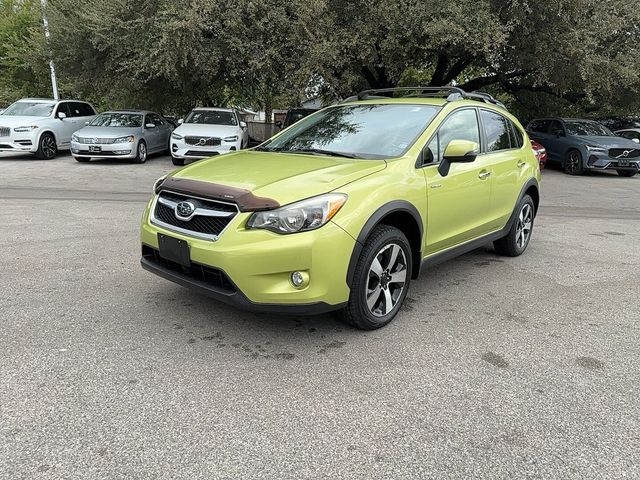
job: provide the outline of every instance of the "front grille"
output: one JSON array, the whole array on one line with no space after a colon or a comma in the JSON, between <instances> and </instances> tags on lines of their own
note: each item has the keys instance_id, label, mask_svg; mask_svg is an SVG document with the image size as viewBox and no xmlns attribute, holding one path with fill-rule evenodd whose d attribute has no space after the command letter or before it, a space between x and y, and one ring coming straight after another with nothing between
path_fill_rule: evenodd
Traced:
<instances>
[{"instance_id":1,"label":"front grille","mask_svg":"<svg viewBox=\"0 0 640 480\"><path fill-rule=\"evenodd\" d=\"M216 137L204 137L190 136L186 136L184 139L186 144L190 145L205 146L219 146L221 143L221 139Z\"/></svg>"},{"instance_id":2,"label":"front grille","mask_svg":"<svg viewBox=\"0 0 640 480\"><path fill-rule=\"evenodd\" d=\"M0 137L9 137L10 135L10 128L6 127L0 127Z\"/></svg>"},{"instance_id":3,"label":"front grille","mask_svg":"<svg viewBox=\"0 0 640 480\"><path fill-rule=\"evenodd\" d=\"M179 264L161 257L159 251L146 245L142 245L142 256L149 262L193 279L207 284L214 288L225 292L232 293L236 292L236 288L224 272L215 268L192 262L190 267L185 267Z\"/></svg>"},{"instance_id":4,"label":"front grille","mask_svg":"<svg viewBox=\"0 0 640 480\"><path fill-rule=\"evenodd\" d=\"M113 144L115 139L116 138L106 138L84 137L77 137L77 143L84 144Z\"/></svg>"},{"instance_id":5,"label":"front grille","mask_svg":"<svg viewBox=\"0 0 640 480\"><path fill-rule=\"evenodd\" d=\"M622 155L621 159L622 158L635 158L640 157L640 149L631 149L617 148L609 150L609 158L617 158ZM627 153L625 157L625 152Z\"/></svg>"},{"instance_id":6,"label":"front grille","mask_svg":"<svg viewBox=\"0 0 640 480\"><path fill-rule=\"evenodd\" d=\"M238 213L237 207L232 204L196 198L185 195L162 191L156 202L152 222L169 229L173 229L194 236L215 240L229 224ZM183 201L188 201L196 207L196 213L188 221L177 218L174 206Z\"/></svg>"}]
</instances>

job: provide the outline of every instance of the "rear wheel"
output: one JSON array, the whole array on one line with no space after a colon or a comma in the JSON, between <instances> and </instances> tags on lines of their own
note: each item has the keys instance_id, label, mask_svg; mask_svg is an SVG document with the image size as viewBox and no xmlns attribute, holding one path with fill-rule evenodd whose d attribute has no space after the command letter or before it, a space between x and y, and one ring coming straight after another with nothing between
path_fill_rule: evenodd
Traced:
<instances>
[{"instance_id":1,"label":"rear wheel","mask_svg":"<svg viewBox=\"0 0 640 480\"><path fill-rule=\"evenodd\" d=\"M518 204L517 211L518 213L508 234L504 237L494 242L494 247L497 252L502 255L513 257L521 255L526 250L532 234L535 214L535 206L533 200L529 195L525 195Z\"/></svg>"},{"instance_id":2,"label":"rear wheel","mask_svg":"<svg viewBox=\"0 0 640 480\"><path fill-rule=\"evenodd\" d=\"M36 152L36 157L43 160L48 160L52 159L56 156L57 152L57 147L55 139L52 134L48 133L44 133L41 137L38 145L38 149Z\"/></svg>"},{"instance_id":3,"label":"rear wheel","mask_svg":"<svg viewBox=\"0 0 640 480\"><path fill-rule=\"evenodd\" d=\"M412 255L408 240L404 234L396 228L384 225L378 225L372 232L364 246L357 264L347 306L343 311L343 316L346 321L358 329L371 330L385 326L396 316L406 296L411 277Z\"/></svg>"},{"instance_id":4,"label":"rear wheel","mask_svg":"<svg viewBox=\"0 0 640 480\"><path fill-rule=\"evenodd\" d=\"M619 176L626 177L632 177L638 173L638 171L636 170L623 170L619 169L617 170L616 170Z\"/></svg>"},{"instance_id":5,"label":"rear wheel","mask_svg":"<svg viewBox=\"0 0 640 480\"><path fill-rule=\"evenodd\" d=\"M184 166L185 162L185 160L180 158L176 158L172 156L172 161L173 165L178 166Z\"/></svg>"},{"instance_id":6,"label":"rear wheel","mask_svg":"<svg viewBox=\"0 0 640 480\"><path fill-rule=\"evenodd\" d=\"M580 175L584 173L584 168L581 153L577 150L574 149L569 151L566 156L563 165L563 169L566 174L573 175Z\"/></svg>"},{"instance_id":7,"label":"rear wheel","mask_svg":"<svg viewBox=\"0 0 640 480\"><path fill-rule=\"evenodd\" d=\"M137 154L135 159L133 160L137 163L142 163L146 162L147 158L147 149L146 144L143 140L138 143L137 150Z\"/></svg>"},{"instance_id":8,"label":"rear wheel","mask_svg":"<svg viewBox=\"0 0 640 480\"><path fill-rule=\"evenodd\" d=\"M75 157L75 160L78 162L85 163L90 161L92 159L89 157Z\"/></svg>"}]
</instances>

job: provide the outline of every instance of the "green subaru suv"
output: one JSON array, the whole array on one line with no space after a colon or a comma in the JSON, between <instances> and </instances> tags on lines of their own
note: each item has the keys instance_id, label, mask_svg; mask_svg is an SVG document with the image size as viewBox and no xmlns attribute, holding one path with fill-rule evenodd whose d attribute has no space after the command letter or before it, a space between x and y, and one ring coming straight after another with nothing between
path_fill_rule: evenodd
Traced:
<instances>
[{"instance_id":1,"label":"green subaru suv","mask_svg":"<svg viewBox=\"0 0 640 480\"><path fill-rule=\"evenodd\" d=\"M158 180L141 222L142 266L155 274L230 304L260 312L309 314L340 310L347 321L360 329L374 329L386 325L398 314L411 282L432 265L492 242L496 251L506 256L522 255L530 241L539 199L540 169L524 128L504 107L487 94L469 93L454 87L371 90L305 118L254 149L221 155L188 165Z\"/></svg>"}]
</instances>

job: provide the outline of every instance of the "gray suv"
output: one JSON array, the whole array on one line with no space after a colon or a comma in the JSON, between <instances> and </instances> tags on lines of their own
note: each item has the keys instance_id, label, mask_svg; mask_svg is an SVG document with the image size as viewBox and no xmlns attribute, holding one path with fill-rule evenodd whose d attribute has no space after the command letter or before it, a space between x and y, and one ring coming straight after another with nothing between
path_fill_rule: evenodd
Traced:
<instances>
[{"instance_id":1,"label":"gray suv","mask_svg":"<svg viewBox=\"0 0 640 480\"><path fill-rule=\"evenodd\" d=\"M544 118L532 120L527 127L527 131L530 137L545 147L548 154L548 162L554 162L561 165L565 173L572 175L579 175L588 170L615 170L620 176L630 177L638 173L640 166L640 145L630 140L617 136L607 128L596 121L566 118Z\"/></svg>"}]
</instances>

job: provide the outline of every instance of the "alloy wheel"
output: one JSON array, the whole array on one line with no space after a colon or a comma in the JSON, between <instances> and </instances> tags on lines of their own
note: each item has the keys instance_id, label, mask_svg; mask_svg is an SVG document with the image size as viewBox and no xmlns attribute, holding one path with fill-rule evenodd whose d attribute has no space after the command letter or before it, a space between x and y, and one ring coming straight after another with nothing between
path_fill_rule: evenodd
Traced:
<instances>
[{"instance_id":1,"label":"alloy wheel","mask_svg":"<svg viewBox=\"0 0 640 480\"><path fill-rule=\"evenodd\" d=\"M516 227L516 244L519 249L524 249L529 241L532 229L533 219L533 210L530 204L526 202L523 206L519 214Z\"/></svg>"},{"instance_id":2,"label":"alloy wheel","mask_svg":"<svg viewBox=\"0 0 640 480\"><path fill-rule=\"evenodd\" d=\"M580 154L576 151L570 152L566 161L566 169L568 173L574 173L578 171L580 166L581 159Z\"/></svg>"},{"instance_id":3,"label":"alloy wheel","mask_svg":"<svg viewBox=\"0 0 640 480\"><path fill-rule=\"evenodd\" d=\"M145 144L141 142L138 147L138 157L140 162L144 162L146 161L147 153L146 145Z\"/></svg>"},{"instance_id":4,"label":"alloy wheel","mask_svg":"<svg viewBox=\"0 0 640 480\"><path fill-rule=\"evenodd\" d=\"M395 307L400 299L405 287L407 272L407 263L404 251L399 245L392 243L383 247L375 256L369 270L368 275L367 287L365 293L365 301L371 313L377 317L382 317L389 314Z\"/></svg>"},{"instance_id":5,"label":"alloy wheel","mask_svg":"<svg viewBox=\"0 0 640 480\"><path fill-rule=\"evenodd\" d=\"M43 154L47 159L51 159L55 157L56 151L56 147L54 138L48 135L47 135L42 138L41 143L41 149Z\"/></svg>"}]
</instances>

